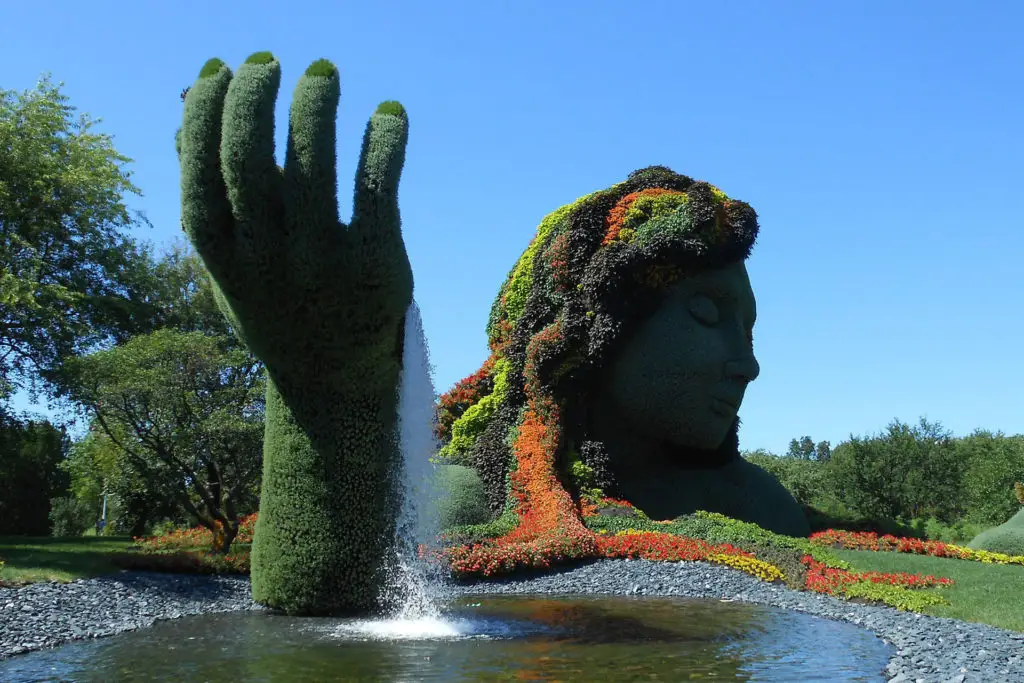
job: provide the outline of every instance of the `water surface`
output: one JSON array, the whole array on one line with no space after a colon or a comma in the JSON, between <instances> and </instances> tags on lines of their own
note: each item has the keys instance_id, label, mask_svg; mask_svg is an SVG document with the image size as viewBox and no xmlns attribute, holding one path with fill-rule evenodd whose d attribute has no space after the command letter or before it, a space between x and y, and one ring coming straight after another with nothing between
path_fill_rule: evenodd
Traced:
<instances>
[{"instance_id":1,"label":"water surface","mask_svg":"<svg viewBox=\"0 0 1024 683\"><path fill-rule=\"evenodd\" d=\"M183 681L207 683L357 681L684 681L695 680L776 681L885 681L882 672L893 650L873 634L853 625L746 603L675 598L482 596L457 599L440 620L381 621L299 618L250 612L207 615L160 622L151 628L24 655L0 663L0 680L16 683L31 681Z\"/></svg>"}]
</instances>

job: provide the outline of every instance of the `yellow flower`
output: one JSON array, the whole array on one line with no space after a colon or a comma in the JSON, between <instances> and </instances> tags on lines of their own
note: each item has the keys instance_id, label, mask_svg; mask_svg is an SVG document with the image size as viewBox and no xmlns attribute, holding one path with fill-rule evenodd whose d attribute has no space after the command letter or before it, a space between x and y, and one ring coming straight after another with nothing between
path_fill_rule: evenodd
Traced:
<instances>
[{"instance_id":1,"label":"yellow flower","mask_svg":"<svg viewBox=\"0 0 1024 683\"><path fill-rule=\"evenodd\" d=\"M785 581L785 574L776 566L764 561L750 557L735 555L713 554L708 557L709 561L732 567L750 574L767 582Z\"/></svg>"}]
</instances>

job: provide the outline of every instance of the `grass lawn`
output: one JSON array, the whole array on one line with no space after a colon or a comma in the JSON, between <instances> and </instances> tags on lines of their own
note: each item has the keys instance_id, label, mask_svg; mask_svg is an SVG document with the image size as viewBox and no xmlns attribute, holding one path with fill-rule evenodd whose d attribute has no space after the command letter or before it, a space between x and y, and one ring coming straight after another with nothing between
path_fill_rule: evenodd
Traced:
<instances>
[{"instance_id":1,"label":"grass lawn","mask_svg":"<svg viewBox=\"0 0 1024 683\"><path fill-rule=\"evenodd\" d=\"M89 537L65 538L0 536L0 558L6 563L0 570L0 582L21 583L44 581L68 582L80 578L85 578L118 571L111 561L112 555L132 549L132 540L128 537Z\"/></svg>"},{"instance_id":2,"label":"grass lawn","mask_svg":"<svg viewBox=\"0 0 1024 683\"><path fill-rule=\"evenodd\" d=\"M902 572L928 574L952 579L955 584L947 588L924 589L942 594L952 605L928 607L924 611L929 614L985 624L1018 631L1024 630L1024 566L986 564L979 562L891 552L836 550L836 554L857 569L863 571Z\"/></svg>"}]
</instances>

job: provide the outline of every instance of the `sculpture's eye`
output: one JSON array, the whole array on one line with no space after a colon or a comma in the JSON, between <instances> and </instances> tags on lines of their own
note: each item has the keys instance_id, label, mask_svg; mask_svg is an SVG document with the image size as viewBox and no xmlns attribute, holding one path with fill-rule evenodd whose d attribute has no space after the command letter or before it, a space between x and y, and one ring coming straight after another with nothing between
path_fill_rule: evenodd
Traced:
<instances>
[{"instance_id":1,"label":"sculpture's eye","mask_svg":"<svg viewBox=\"0 0 1024 683\"><path fill-rule=\"evenodd\" d=\"M709 297L699 294L692 297L690 301L690 311L694 318L703 324L708 325L716 325L719 321L719 310L717 306Z\"/></svg>"}]
</instances>

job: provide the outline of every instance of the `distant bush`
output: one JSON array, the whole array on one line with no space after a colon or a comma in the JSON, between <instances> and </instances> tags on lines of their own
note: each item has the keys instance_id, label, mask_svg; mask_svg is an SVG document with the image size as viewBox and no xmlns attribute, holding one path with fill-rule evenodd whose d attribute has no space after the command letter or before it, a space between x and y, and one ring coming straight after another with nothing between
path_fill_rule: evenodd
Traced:
<instances>
[{"instance_id":1,"label":"distant bush","mask_svg":"<svg viewBox=\"0 0 1024 683\"><path fill-rule=\"evenodd\" d=\"M970 548L1016 556L1024 555L1024 509L1020 509L1009 521L981 533L968 544Z\"/></svg>"},{"instance_id":2,"label":"distant bush","mask_svg":"<svg viewBox=\"0 0 1024 683\"><path fill-rule=\"evenodd\" d=\"M487 523L491 516L487 501L485 487L479 475L472 467L457 465L440 465L437 469L437 488L442 494L437 502L439 522L442 529Z\"/></svg>"},{"instance_id":3,"label":"distant bush","mask_svg":"<svg viewBox=\"0 0 1024 683\"><path fill-rule=\"evenodd\" d=\"M79 537L94 524L95 512L89 504L72 497L51 498L49 517L51 524L51 534L55 537Z\"/></svg>"},{"instance_id":4,"label":"distant bush","mask_svg":"<svg viewBox=\"0 0 1024 683\"><path fill-rule=\"evenodd\" d=\"M959 520L953 524L946 524L932 517L925 519L918 518L910 522L910 526L919 534L917 537L949 543L966 543L983 530L984 526L970 522L966 519Z\"/></svg>"}]
</instances>

